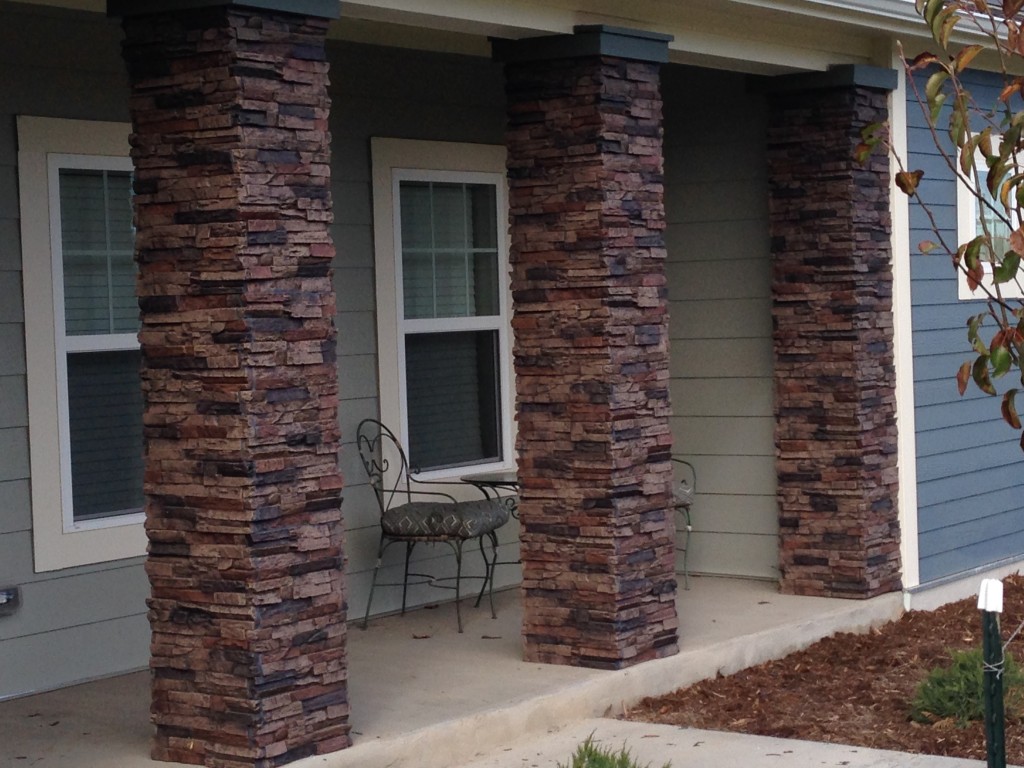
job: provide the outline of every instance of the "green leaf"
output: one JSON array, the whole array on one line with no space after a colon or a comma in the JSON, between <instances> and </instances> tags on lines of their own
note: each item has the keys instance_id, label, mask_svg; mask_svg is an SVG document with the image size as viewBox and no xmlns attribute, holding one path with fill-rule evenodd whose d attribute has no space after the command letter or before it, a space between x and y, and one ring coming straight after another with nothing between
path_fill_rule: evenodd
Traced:
<instances>
[{"instance_id":1,"label":"green leaf","mask_svg":"<svg viewBox=\"0 0 1024 768\"><path fill-rule=\"evenodd\" d=\"M980 390L990 395L995 395L996 391L990 379L988 367L988 355L979 355L972 367L972 378Z\"/></svg>"},{"instance_id":2,"label":"green leaf","mask_svg":"<svg viewBox=\"0 0 1024 768\"><path fill-rule=\"evenodd\" d=\"M982 153L988 164L993 156L992 139L992 131L991 127L986 127L979 135L977 144L978 148Z\"/></svg>"},{"instance_id":3,"label":"green leaf","mask_svg":"<svg viewBox=\"0 0 1024 768\"><path fill-rule=\"evenodd\" d=\"M932 74L926 82L925 91L926 98L930 104L940 93L943 85L950 77L949 73L944 68Z\"/></svg>"},{"instance_id":4,"label":"green leaf","mask_svg":"<svg viewBox=\"0 0 1024 768\"><path fill-rule=\"evenodd\" d=\"M1012 359L1008 349L1004 346L997 346L991 351L990 358L990 364L992 368L992 376L995 378L1001 378L1009 371L1012 364Z\"/></svg>"},{"instance_id":5,"label":"green leaf","mask_svg":"<svg viewBox=\"0 0 1024 768\"><path fill-rule=\"evenodd\" d=\"M977 271L981 269L980 258L982 247L985 241L984 235L979 235L973 239L964 247L963 260L964 267L969 274ZM971 319L981 318L980 314Z\"/></svg>"},{"instance_id":6,"label":"green leaf","mask_svg":"<svg viewBox=\"0 0 1024 768\"><path fill-rule=\"evenodd\" d=\"M1015 404L1015 397L1018 389L1012 389L1004 394L1001 408L1003 419L1013 428L1018 430L1022 428L1021 422Z\"/></svg>"},{"instance_id":7,"label":"green leaf","mask_svg":"<svg viewBox=\"0 0 1024 768\"><path fill-rule=\"evenodd\" d=\"M949 45L949 40L953 30L960 19L959 13L962 7L959 2L953 2L939 13L933 21L931 25L934 39L946 50Z\"/></svg>"},{"instance_id":8,"label":"green leaf","mask_svg":"<svg viewBox=\"0 0 1024 768\"><path fill-rule=\"evenodd\" d=\"M975 134L961 147L959 160L960 168L963 174L973 179L973 172L976 166L976 157L978 144L981 138L979 134Z\"/></svg>"},{"instance_id":9,"label":"green leaf","mask_svg":"<svg viewBox=\"0 0 1024 768\"><path fill-rule=\"evenodd\" d=\"M925 2L918 4L919 11L927 24L931 25L937 15L942 8L943 4L943 0L925 0Z\"/></svg>"},{"instance_id":10,"label":"green leaf","mask_svg":"<svg viewBox=\"0 0 1024 768\"><path fill-rule=\"evenodd\" d=\"M963 95L957 97L953 110L951 111L949 125L949 135L955 146L959 147L963 147L967 141L969 135L967 130L968 122L965 112L966 108L962 105Z\"/></svg>"},{"instance_id":11,"label":"green leaf","mask_svg":"<svg viewBox=\"0 0 1024 768\"><path fill-rule=\"evenodd\" d=\"M984 357L988 357L988 349L980 337L979 329L985 317L984 313L970 317L968 321L968 340L975 352L979 355Z\"/></svg>"},{"instance_id":12,"label":"green leaf","mask_svg":"<svg viewBox=\"0 0 1024 768\"><path fill-rule=\"evenodd\" d=\"M1021 256L1013 251L1008 251L1003 257L1002 262L994 267L993 274L993 281L997 284L1001 284L1006 283L1016 278L1020 266Z\"/></svg>"}]
</instances>

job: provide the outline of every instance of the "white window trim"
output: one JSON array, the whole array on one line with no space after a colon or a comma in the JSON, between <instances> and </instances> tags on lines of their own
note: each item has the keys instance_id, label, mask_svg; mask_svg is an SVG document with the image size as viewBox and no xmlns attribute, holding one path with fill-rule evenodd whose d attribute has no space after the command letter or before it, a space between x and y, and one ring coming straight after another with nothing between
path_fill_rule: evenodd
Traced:
<instances>
[{"instance_id":1,"label":"white window trim","mask_svg":"<svg viewBox=\"0 0 1024 768\"><path fill-rule=\"evenodd\" d=\"M963 244L973 240L977 235L976 222L978 201L973 191L963 180L958 178L957 183L957 243ZM958 299L962 301L988 300L988 294L980 287L974 291L969 288L967 277L959 267L957 271L958 287ZM1008 299L1024 299L1024 291L1012 282L1000 285L1002 297ZM989 262L982 262L985 273L985 283L991 288L992 271ZM984 156L978 151L975 158L976 166L981 169L986 168ZM1018 280L1024 284L1024 263L1021 264ZM993 143L997 145L1001 139L994 136Z\"/></svg>"},{"instance_id":2,"label":"white window trim","mask_svg":"<svg viewBox=\"0 0 1024 768\"><path fill-rule=\"evenodd\" d=\"M66 362L66 351L80 343L72 340L65 346L58 308L62 308L62 282L53 278L60 273L60 236L56 205L56 169L77 161L66 156L78 156L81 163L96 163L108 169L129 169L129 124L17 116L18 159L29 420L31 490L35 571L41 572L144 555L146 544L142 512L75 523L70 508L70 457L60 447L67 444L67 427L64 412L67 406L66 379L61 372ZM130 334L120 334L103 341L120 349L137 347Z\"/></svg>"},{"instance_id":3,"label":"white window trim","mask_svg":"<svg viewBox=\"0 0 1024 768\"><path fill-rule=\"evenodd\" d=\"M403 341L406 330L498 330L502 373L502 461L428 471L417 475L422 479L445 480L476 472L510 470L515 468L514 382L511 365L512 347L509 319L511 299L508 277L508 233L501 227L507 210L506 149L500 146L378 138L371 138L373 191L379 386L381 419L392 428L408 453ZM401 304L401 265L396 256L401 224L395 215L399 181L410 179L496 182L499 217L499 274L505 282L499 291L500 319L484 317L452 318L440 321L403 320Z\"/></svg>"}]
</instances>

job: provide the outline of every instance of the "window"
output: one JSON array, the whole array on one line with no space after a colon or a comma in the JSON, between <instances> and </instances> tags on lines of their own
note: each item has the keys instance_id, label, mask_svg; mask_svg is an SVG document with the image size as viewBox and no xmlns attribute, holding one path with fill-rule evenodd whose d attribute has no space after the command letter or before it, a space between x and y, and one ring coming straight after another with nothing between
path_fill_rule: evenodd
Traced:
<instances>
[{"instance_id":1,"label":"window","mask_svg":"<svg viewBox=\"0 0 1024 768\"><path fill-rule=\"evenodd\" d=\"M146 541L142 529L142 396L138 373L140 362L131 202L131 172L127 125L18 117L23 276L24 283L34 546L37 572L144 554Z\"/></svg>"},{"instance_id":2,"label":"window","mask_svg":"<svg viewBox=\"0 0 1024 768\"><path fill-rule=\"evenodd\" d=\"M505 227L498 224L507 221L503 148L375 139L373 146L381 414L384 422L395 424L414 468L432 477L454 476L475 469L511 467L511 391Z\"/></svg>"},{"instance_id":3,"label":"window","mask_svg":"<svg viewBox=\"0 0 1024 768\"><path fill-rule=\"evenodd\" d=\"M1010 227L996 215L995 210L1000 210L1001 206L988 191L984 184L980 186L988 205L981 205L966 184L958 181L957 188L958 244L966 243L987 230L992 238L993 245L997 253L1002 254L1010 250L1009 240L1011 232ZM958 299L963 300L979 300L988 298L986 292L980 288L974 291L969 287L966 276L962 271L958 270ZM1024 292L1014 281L1001 284L1000 289L1004 298L1024 298ZM991 285L992 266L986 260L983 264L986 282ZM984 156L979 152L976 158L977 167L982 169L986 168ZM1024 285L1024 263L1017 280Z\"/></svg>"}]
</instances>

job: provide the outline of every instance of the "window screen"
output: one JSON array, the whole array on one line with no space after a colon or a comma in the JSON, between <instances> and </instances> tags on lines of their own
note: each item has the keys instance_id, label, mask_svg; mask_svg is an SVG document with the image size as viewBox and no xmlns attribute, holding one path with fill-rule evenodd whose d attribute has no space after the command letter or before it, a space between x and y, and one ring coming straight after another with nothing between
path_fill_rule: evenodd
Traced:
<instances>
[{"instance_id":1,"label":"window screen","mask_svg":"<svg viewBox=\"0 0 1024 768\"><path fill-rule=\"evenodd\" d=\"M505 321L501 314L497 209L497 190L493 184L406 180L399 185L403 318L406 323L404 347L408 446L411 464L419 471L502 461L502 394L499 328Z\"/></svg>"},{"instance_id":2,"label":"window screen","mask_svg":"<svg viewBox=\"0 0 1024 768\"><path fill-rule=\"evenodd\" d=\"M119 171L64 168L59 173L62 286L66 365L67 415L72 487L73 518L75 522L138 512L142 505L142 398L139 377L140 355L135 337L139 324L135 285L130 173Z\"/></svg>"}]
</instances>

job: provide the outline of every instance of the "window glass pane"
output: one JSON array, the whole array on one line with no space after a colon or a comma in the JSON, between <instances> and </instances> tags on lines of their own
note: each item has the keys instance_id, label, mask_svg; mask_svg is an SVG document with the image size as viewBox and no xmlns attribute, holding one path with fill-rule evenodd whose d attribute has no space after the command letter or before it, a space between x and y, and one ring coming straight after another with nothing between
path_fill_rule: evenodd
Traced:
<instances>
[{"instance_id":1,"label":"window glass pane","mask_svg":"<svg viewBox=\"0 0 1024 768\"><path fill-rule=\"evenodd\" d=\"M434 259L435 273L434 287L435 295L435 317L463 317L475 314L471 310L473 299L473 275L469 270L467 264L467 254L463 252L438 252Z\"/></svg>"},{"instance_id":2,"label":"window glass pane","mask_svg":"<svg viewBox=\"0 0 1024 768\"><path fill-rule=\"evenodd\" d=\"M431 199L430 184L426 182L402 181L400 186L401 227L403 246L408 249L430 249L433 244L431 225Z\"/></svg>"},{"instance_id":3,"label":"window glass pane","mask_svg":"<svg viewBox=\"0 0 1024 768\"><path fill-rule=\"evenodd\" d=\"M404 316L409 319L435 318L434 301L433 270L433 255L427 252L406 254L403 265L403 280Z\"/></svg>"},{"instance_id":4,"label":"window glass pane","mask_svg":"<svg viewBox=\"0 0 1024 768\"><path fill-rule=\"evenodd\" d=\"M140 351L127 351L76 353L67 355L68 391L73 510L75 521L99 518L137 511L142 508L142 394L139 381Z\"/></svg>"},{"instance_id":5,"label":"window glass pane","mask_svg":"<svg viewBox=\"0 0 1024 768\"><path fill-rule=\"evenodd\" d=\"M1001 259L1006 252L1010 250L1009 238L1011 233L1009 226L996 213L1003 210L1002 206L989 192L986 185L980 186L985 201L977 200L978 214L978 220L976 224L976 234L983 234L986 228L991 238L996 257Z\"/></svg>"},{"instance_id":6,"label":"window glass pane","mask_svg":"<svg viewBox=\"0 0 1024 768\"><path fill-rule=\"evenodd\" d=\"M474 295L476 316L495 316L500 314L500 308L498 290L499 283L497 251L489 253L475 253L473 261L472 279L476 289Z\"/></svg>"},{"instance_id":7,"label":"window glass pane","mask_svg":"<svg viewBox=\"0 0 1024 768\"><path fill-rule=\"evenodd\" d=\"M497 236L496 191L494 185L429 182L400 182L400 191L404 310L404 317L410 319L480 316L499 315L498 292L499 288Z\"/></svg>"},{"instance_id":8,"label":"window glass pane","mask_svg":"<svg viewBox=\"0 0 1024 768\"><path fill-rule=\"evenodd\" d=\"M475 184L467 186L468 194L470 230L469 241L471 246L476 249L497 249L497 223L495 215L496 205L496 189L493 185Z\"/></svg>"},{"instance_id":9,"label":"window glass pane","mask_svg":"<svg viewBox=\"0 0 1024 768\"><path fill-rule=\"evenodd\" d=\"M467 197L465 185L460 184L432 183L432 215L434 238L433 247L451 249L466 249L468 245L466 213L467 209Z\"/></svg>"},{"instance_id":10,"label":"window glass pane","mask_svg":"<svg viewBox=\"0 0 1024 768\"><path fill-rule=\"evenodd\" d=\"M61 227L65 303L65 330L68 335L103 334L136 331L139 325L137 303L135 297L135 274L131 202L131 178L128 172L69 169L61 169L59 175Z\"/></svg>"},{"instance_id":11,"label":"window glass pane","mask_svg":"<svg viewBox=\"0 0 1024 768\"><path fill-rule=\"evenodd\" d=\"M410 334L406 338L406 370L410 463L419 470L431 469L501 460L501 430L498 343L498 331Z\"/></svg>"}]
</instances>

